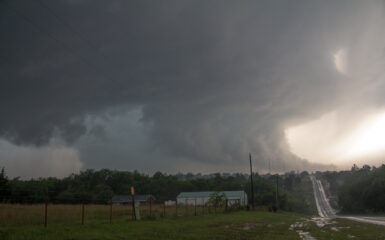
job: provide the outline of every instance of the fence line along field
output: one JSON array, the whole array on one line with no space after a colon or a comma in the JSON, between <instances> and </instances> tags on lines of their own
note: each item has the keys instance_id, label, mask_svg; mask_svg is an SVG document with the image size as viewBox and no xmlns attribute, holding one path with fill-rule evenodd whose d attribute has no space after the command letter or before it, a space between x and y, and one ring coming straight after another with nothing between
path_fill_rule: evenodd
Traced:
<instances>
[{"instance_id":1,"label":"fence line along field","mask_svg":"<svg viewBox=\"0 0 385 240\"><path fill-rule=\"evenodd\" d=\"M43 225L45 216L45 204L33 204L29 205L23 204L0 204L0 225ZM163 204L154 204L150 205L138 206L140 218L144 219L154 219L168 217L185 216L189 216L220 213L225 211L225 207L193 206L189 205L167 206ZM47 209L47 219L48 225L51 223L65 223L82 224L82 204L75 204L71 205L65 204L48 204ZM111 205L84 204L84 224L97 221L106 222L110 222ZM132 205L112 205L112 221L119 219L123 219L132 220Z\"/></svg>"}]
</instances>

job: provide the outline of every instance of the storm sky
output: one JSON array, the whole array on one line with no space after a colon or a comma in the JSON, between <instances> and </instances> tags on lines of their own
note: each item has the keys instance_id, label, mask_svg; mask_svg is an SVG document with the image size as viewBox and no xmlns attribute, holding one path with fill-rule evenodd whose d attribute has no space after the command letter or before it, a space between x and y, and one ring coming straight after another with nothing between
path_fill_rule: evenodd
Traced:
<instances>
[{"instance_id":1,"label":"storm sky","mask_svg":"<svg viewBox=\"0 0 385 240\"><path fill-rule=\"evenodd\" d=\"M247 172L249 151L253 156L255 170L259 172L271 172L338 169L350 166L354 163L380 164L385 157L385 123L379 120L385 111L385 1L198 1L154 1L18 0L3 0L0 5L0 166L5 166L8 176L35 177L53 176L62 177L86 168L106 168L142 172L151 174L158 170L166 173L187 172Z\"/></svg>"}]
</instances>

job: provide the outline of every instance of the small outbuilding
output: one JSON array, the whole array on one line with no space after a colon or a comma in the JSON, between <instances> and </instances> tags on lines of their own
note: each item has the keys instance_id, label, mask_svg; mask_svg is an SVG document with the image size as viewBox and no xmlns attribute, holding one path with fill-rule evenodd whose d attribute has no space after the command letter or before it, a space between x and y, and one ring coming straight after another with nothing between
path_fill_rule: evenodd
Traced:
<instances>
[{"instance_id":1,"label":"small outbuilding","mask_svg":"<svg viewBox=\"0 0 385 240\"><path fill-rule=\"evenodd\" d=\"M112 204L119 205L128 204L132 204L132 196L130 195L116 195L111 198ZM151 203L149 202L154 202L154 200L156 200L153 195L149 194L145 195L135 195L134 199L136 204L146 205Z\"/></svg>"},{"instance_id":2,"label":"small outbuilding","mask_svg":"<svg viewBox=\"0 0 385 240\"><path fill-rule=\"evenodd\" d=\"M164 202L165 206L175 206L176 205L176 201L170 200L168 200Z\"/></svg>"},{"instance_id":3,"label":"small outbuilding","mask_svg":"<svg viewBox=\"0 0 385 240\"><path fill-rule=\"evenodd\" d=\"M177 197L177 204L192 205L207 205L211 196L214 192L212 191L208 191L206 192L181 192ZM234 205L246 206L248 203L247 195L245 191L240 190L238 191L223 191L227 200L227 203L229 206Z\"/></svg>"}]
</instances>

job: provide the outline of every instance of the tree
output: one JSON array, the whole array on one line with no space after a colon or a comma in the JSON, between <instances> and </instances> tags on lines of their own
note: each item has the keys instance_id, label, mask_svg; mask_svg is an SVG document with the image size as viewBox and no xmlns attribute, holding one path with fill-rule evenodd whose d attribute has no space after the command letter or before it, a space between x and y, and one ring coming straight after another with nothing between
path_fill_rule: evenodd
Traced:
<instances>
[{"instance_id":1,"label":"tree","mask_svg":"<svg viewBox=\"0 0 385 240\"><path fill-rule=\"evenodd\" d=\"M4 202L8 200L10 196L11 190L10 192L10 187L7 176L6 176L5 172L5 168L3 167L0 174L0 202Z\"/></svg>"},{"instance_id":2,"label":"tree","mask_svg":"<svg viewBox=\"0 0 385 240\"><path fill-rule=\"evenodd\" d=\"M62 192L61 193L57 195L57 201L61 203L65 203L67 204L71 203L75 203L79 200L75 199L74 194L70 191L64 191Z\"/></svg>"},{"instance_id":3,"label":"tree","mask_svg":"<svg viewBox=\"0 0 385 240\"><path fill-rule=\"evenodd\" d=\"M354 171L358 171L359 169L359 167L355 164L354 163L351 169L352 173Z\"/></svg>"},{"instance_id":4,"label":"tree","mask_svg":"<svg viewBox=\"0 0 385 240\"><path fill-rule=\"evenodd\" d=\"M209 201L209 204L215 207L223 206L226 202L226 196L224 192L222 192L216 191L211 194L208 203Z\"/></svg>"},{"instance_id":5,"label":"tree","mask_svg":"<svg viewBox=\"0 0 385 240\"><path fill-rule=\"evenodd\" d=\"M96 186L94 192L95 192L94 197L94 202L97 203L101 204L106 203L110 200L113 195L113 193L112 189L108 186L103 184L100 184Z\"/></svg>"}]
</instances>

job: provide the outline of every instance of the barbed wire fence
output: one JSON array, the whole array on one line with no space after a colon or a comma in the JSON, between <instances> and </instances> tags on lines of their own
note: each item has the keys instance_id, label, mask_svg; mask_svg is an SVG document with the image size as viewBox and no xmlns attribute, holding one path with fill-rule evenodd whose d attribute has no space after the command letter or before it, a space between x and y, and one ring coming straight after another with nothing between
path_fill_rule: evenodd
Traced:
<instances>
[{"instance_id":1,"label":"barbed wire fence","mask_svg":"<svg viewBox=\"0 0 385 240\"><path fill-rule=\"evenodd\" d=\"M66 198L63 202L63 197L51 196L56 192L48 190L44 192L40 189L34 192L34 188L27 191L12 190L12 196L8 202L0 203L0 224L5 225L42 225L47 228L51 224L63 223L68 224L79 224L83 225L92 222L98 221L112 224L114 221L127 220L134 220L134 214L136 209L138 215L136 219L145 220L153 220L161 218L171 218L193 216L198 216L228 212L241 208L240 204L238 205L228 205L227 200L224 205L216 206L207 203L198 205L196 200L191 203L187 203L175 201L173 204L169 204L149 201L143 203L135 204L135 209L133 208L132 203L120 204L116 204L110 199L101 204L100 201L87 200L84 196L74 196Z\"/></svg>"}]
</instances>

